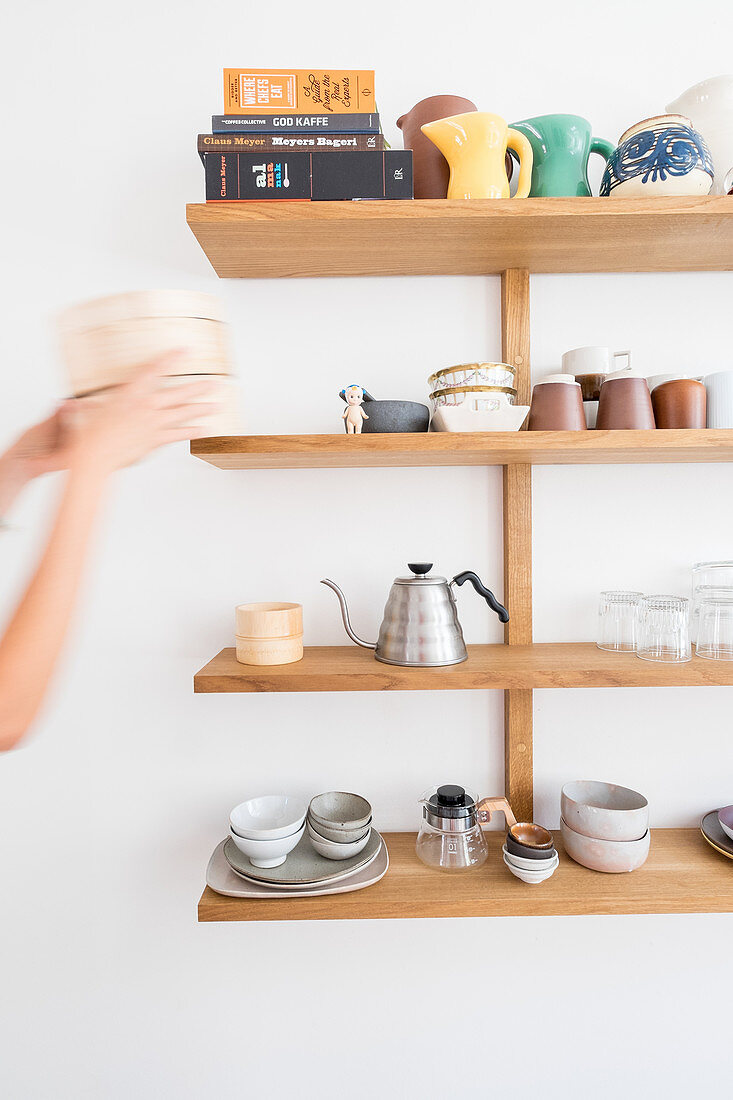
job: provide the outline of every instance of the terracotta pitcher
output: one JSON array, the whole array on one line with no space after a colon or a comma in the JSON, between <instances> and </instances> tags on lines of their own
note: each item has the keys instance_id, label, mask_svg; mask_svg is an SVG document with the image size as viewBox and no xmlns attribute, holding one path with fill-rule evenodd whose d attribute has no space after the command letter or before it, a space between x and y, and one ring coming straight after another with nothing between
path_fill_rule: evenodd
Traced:
<instances>
[{"instance_id":1,"label":"terracotta pitcher","mask_svg":"<svg viewBox=\"0 0 733 1100\"><path fill-rule=\"evenodd\" d=\"M526 198L530 191L532 168L532 149L526 137L518 131L512 130L501 116L484 112L474 112L461 114L424 124L422 130L444 155L450 167L450 176L447 197L453 199L509 198L510 193L505 164L505 159L508 147L517 153L520 165L516 198Z\"/></svg>"},{"instance_id":2,"label":"terracotta pitcher","mask_svg":"<svg viewBox=\"0 0 733 1100\"><path fill-rule=\"evenodd\" d=\"M422 133L421 127L427 123L450 116L477 111L475 104L459 96L447 95L437 95L422 100L398 119L396 124L403 133L403 144L405 149L411 149L413 153L413 187L415 199L446 198L449 180L449 166L444 156L432 141Z\"/></svg>"}]
</instances>

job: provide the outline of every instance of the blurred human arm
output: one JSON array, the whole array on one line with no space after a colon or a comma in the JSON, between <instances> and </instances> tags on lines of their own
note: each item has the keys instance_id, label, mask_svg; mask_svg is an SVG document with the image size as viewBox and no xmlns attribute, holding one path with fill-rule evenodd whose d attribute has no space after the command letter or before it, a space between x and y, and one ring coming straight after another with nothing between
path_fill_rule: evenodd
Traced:
<instances>
[{"instance_id":1,"label":"blurred human arm","mask_svg":"<svg viewBox=\"0 0 733 1100\"><path fill-rule=\"evenodd\" d=\"M0 642L0 752L14 747L28 730L42 702L63 644L77 595L92 531L109 475L165 443L204 436L206 429L192 429L188 424L215 406L200 403L210 387L205 383L193 383L174 390L160 387L160 377L171 371L167 358L145 368L132 382L97 397L66 403L56 415L57 437L53 452L56 468L68 469L61 499L41 560ZM36 466L25 463L26 481Z\"/></svg>"},{"instance_id":2,"label":"blurred human arm","mask_svg":"<svg viewBox=\"0 0 733 1100\"><path fill-rule=\"evenodd\" d=\"M17 496L27 483L39 475L61 469L64 463L60 453L62 415L59 409L48 418L26 430L0 458L0 521L5 516Z\"/></svg>"}]
</instances>

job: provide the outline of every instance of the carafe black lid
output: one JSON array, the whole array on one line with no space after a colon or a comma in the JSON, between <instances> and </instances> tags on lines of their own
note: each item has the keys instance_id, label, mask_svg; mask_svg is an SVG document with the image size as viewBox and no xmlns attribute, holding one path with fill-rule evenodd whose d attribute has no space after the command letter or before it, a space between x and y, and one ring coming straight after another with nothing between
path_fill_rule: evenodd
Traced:
<instances>
[{"instance_id":1,"label":"carafe black lid","mask_svg":"<svg viewBox=\"0 0 733 1100\"><path fill-rule=\"evenodd\" d=\"M431 796L428 804L431 811L436 817L451 818L461 818L469 816L475 812L476 806L472 797L468 795L464 788L458 785L449 784L438 787L436 793Z\"/></svg>"}]
</instances>

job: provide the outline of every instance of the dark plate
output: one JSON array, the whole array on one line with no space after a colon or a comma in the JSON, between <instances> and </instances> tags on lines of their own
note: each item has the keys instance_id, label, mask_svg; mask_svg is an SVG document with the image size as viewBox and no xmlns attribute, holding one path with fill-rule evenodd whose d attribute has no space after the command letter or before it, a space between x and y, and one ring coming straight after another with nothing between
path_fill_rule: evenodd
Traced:
<instances>
[{"instance_id":1,"label":"dark plate","mask_svg":"<svg viewBox=\"0 0 733 1100\"><path fill-rule=\"evenodd\" d=\"M703 817L701 824L701 831L704 838L716 851L730 859L733 859L733 842L724 832L718 820L718 810L714 810Z\"/></svg>"}]
</instances>

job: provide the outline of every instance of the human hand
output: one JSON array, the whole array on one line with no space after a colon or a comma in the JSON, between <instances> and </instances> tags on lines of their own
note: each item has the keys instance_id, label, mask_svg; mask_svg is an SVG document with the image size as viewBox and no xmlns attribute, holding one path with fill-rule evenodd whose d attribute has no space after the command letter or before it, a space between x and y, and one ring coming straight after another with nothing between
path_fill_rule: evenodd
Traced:
<instances>
[{"instance_id":1,"label":"human hand","mask_svg":"<svg viewBox=\"0 0 733 1100\"><path fill-rule=\"evenodd\" d=\"M62 436L65 442L69 466L86 466L105 475L113 470L133 463L151 451L164 444L203 437L208 434L206 427L195 427L191 425L217 410L218 403L202 401L212 390L212 382L193 382L170 388L160 385L164 378L175 373L174 360L180 357L180 353L170 353L143 367L132 381L96 395L66 402L60 411Z\"/></svg>"}]
</instances>

